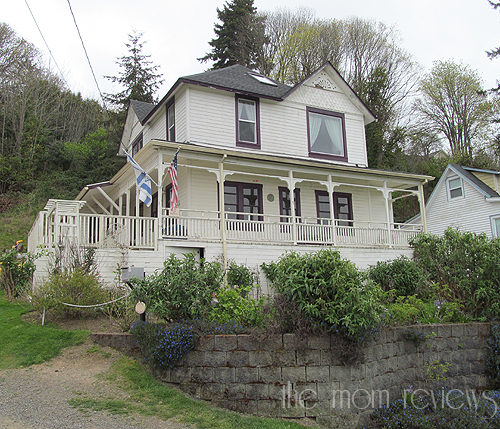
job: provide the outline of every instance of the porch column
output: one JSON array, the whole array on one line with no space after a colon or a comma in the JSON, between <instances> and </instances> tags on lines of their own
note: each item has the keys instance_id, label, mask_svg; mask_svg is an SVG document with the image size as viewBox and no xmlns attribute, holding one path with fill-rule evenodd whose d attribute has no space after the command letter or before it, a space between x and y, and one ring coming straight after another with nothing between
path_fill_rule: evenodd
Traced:
<instances>
[{"instance_id":1,"label":"porch column","mask_svg":"<svg viewBox=\"0 0 500 429\"><path fill-rule=\"evenodd\" d=\"M119 206L119 210L118 215L121 216L123 215L123 194L120 194L118 202Z\"/></svg>"},{"instance_id":2,"label":"porch column","mask_svg":"<svg viewBox=\"0 0 500 429\"><path fill-rule=\"evenodd\" d=\"M293 244L296 245L297 243L297 227L296 223L295 200L295 182L293 178L293 171L289 170L288 186L290 197L291 210L291 214L292 220L291 218L292 236Z\"/></svg>"},{"instance_id":3,"label":"porch column","mask_svg":"<svg viewBox=\"0 0 500 429\"><path fill-rule=\"evenodd\" d=\"M157 186L158 198L158 237L161 238L162 236L162 230L164 226L163 223L163 197L162 199L163 193L163 177L165 169L163 162L163 153L160 151L158 151L158 182Z\"/></svg>"},{"instance_id":4,"label":"porch column","mask_svg":"<svg viewBox=\"0 0 500 429\"><path fill-rule=\"evenodd\" d=\"M223 164L225 159L227 158L227 154L224 154L219 164L219 172L218 176L219 186L219 210L221 222L221 236L223 248L223 266L225 271L228 265L227 262L227 237L226 228L224 196L224 180L225 182L224 166ZM226 283L227 276L224 276Z\"/></svg>"},{"instance_id":5,"label":"porch column","mask_svg":"<svg viewBox=\"0 0 500 429\"><path fill-rule=\"evenodd\" d=\"M333 197L335 187L339 184L335 183L334 182L333 184L331 175L328 175L328 180L327 184L329 199L331 224L332 242L334 246L336 243L336 233L335 216L334 199L334 195Z\"/></svg>"},{"instance_id":6,"label":"porch column","mask_svg":"<svg viewBox=\"0 0 500 429\"><path fill-rule=\"evenodd\" d=\"M427 233L427 223L426 216L425 203L424 199L425 199L424 195L423 184L419 184L418 187L418 198L420 207L421 219L422 217L423 231L425 233Z\"/></svg>"},{"instance_id":7,"label":"porch column","mask_svg":"<svg viewBox=\"0 0 500 429\"><path fill-rule=\"evenodd\" d=\"M391 249L392 247L392 233L391 224L390 211L389 204L392 204L389 196L390 192L387 187L387 183L388 182L384 181L383 194L386 202L385 206L386 216L387 225L388 237L388 244Z\"/></svg>"},{"instance_id":8,"label":"porch column","mask_svg":"<svg viewBox=\"0 0 500 429\"><path fill-rule=\"evenodd\" d=\"M130 215L130 193L131 191L129 187L126 192L126 203L125 216L129 217Z\"/></svg>"}]
</instances>

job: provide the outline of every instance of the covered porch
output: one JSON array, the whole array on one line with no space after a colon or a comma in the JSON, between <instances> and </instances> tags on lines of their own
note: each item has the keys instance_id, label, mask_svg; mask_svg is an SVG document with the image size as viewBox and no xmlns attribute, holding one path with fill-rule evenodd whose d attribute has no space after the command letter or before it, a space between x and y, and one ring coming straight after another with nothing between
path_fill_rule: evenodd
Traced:
<instances>
[{"instance_id":1,"label":"covered porch","mask_svg":"<svg viewBox=\"0 0 500 429\"><path fill-rule=\"evenodd\" d=\"M134 173L128 164L108 182L87 186L74 201L50 200L33 225L28 242L30 251L39 246L50 248L62 241L70 241L80 247L158 250L159 244L186 242L219 243L224 247L231 243L297 246L326 245L343 247L408 248L410 239L426 229L423 195L423 185L430 177L333 165L319 161L299 160L282 157L220 149L191 144L182 145L178 159L179 206L175 211L170 208L171 183L167 170L178 146L168 142L150 141L134 158L154 180L152 205L148 208L139 200ZM416 226L393 222L393 201L409 197L418 198L422 222Z\"/></svg>"}]
</instances>

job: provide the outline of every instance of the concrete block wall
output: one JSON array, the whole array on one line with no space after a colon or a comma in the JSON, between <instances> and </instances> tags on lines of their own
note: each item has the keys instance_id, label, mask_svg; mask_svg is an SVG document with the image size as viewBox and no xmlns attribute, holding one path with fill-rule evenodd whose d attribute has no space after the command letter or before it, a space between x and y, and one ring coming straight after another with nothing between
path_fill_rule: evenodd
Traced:
<instances>
[{"instance_id":1,"label":"concrete block wall","mask_svg":"<svg viewBox=\"0 0 500 429\"><path fill-rule=\"evenodd\" d=\"M352 422L353 415L366 416L373 408L401 397L403 389L418 388L483 389L487 381L484 375L486 346L490 328L488 324L473 323L469 324L449 324L391 328L383 331L378 339L369 343L364 352L364 363L351 366L341 366L337 349L338 344L334 336L310 336L306 345L299 347L294 334L276 335L260 342L247 335L219 335L202 337L193 351L189 352L173 369L162 371L155 375L163 381L176 384L184 391L198 398L212 402L216 406L260 416L297 418L310 417L319 419L339 415ZM429 338L418 347L411 341L403 339L403 332L409 329L415 329L426 334ZM449 364L446 373L441 372L442 364Z\"/></svg>"}]
</instances>

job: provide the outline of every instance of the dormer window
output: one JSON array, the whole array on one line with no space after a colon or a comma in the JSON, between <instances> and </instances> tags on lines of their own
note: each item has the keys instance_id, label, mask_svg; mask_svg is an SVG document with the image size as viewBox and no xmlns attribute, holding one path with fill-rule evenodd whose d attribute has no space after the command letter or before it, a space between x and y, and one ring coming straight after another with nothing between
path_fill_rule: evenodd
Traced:
<instances>
[{"instance_id":1,"label":"dormer window","mask_svg":"<svg viewBox=\"0 0 500 429\"><path fill-rule=\"evenodd\" d=\"M259 123L259 99L236 96L236 146L246 147L260 148Z\"/></svg>"},{"instance_id":2,"label":"dormer window","mask_svg":"<svg viewBox=\"0 0 500 429\"><path fill-rule=\"evenodd\" d=\"M314 157L347 161L347 151L345 133L344 114L312 108L307 108L308 137L309 145L309 155Z\"/></svg>"},{"instance_id":3,"label":"dormer window","mask_svg":"<svg viewBox=\"0 0 500 429\"><path fill-rule=\"evenodd\" d=\"M447 180L449 198L450 200L452 199L459 198L463 197L463 193L462 180L460 177L454 177L456 178L451 178Z\"/></svg>"}]
</instances>

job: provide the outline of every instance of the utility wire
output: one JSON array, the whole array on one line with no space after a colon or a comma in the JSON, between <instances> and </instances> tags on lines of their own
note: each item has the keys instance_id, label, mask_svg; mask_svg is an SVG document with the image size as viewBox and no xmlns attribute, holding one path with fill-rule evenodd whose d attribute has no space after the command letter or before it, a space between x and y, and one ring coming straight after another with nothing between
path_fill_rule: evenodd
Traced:
<instances>
[{"instance_id":1,"label":"utility wire","mask_svg":"<svg viewBox=\"0 0 500 429\"><path fill-rule=\"evenodd\" d=\"M92 66L82 37L79 28L77 24L76 19L71 6L70 0L67 0L71 14L73 18L74 22L76 28L83 47L90 69L101 98L105 108L106 108L107 111L107 108L104 97L101 91L98 83Z\"/></svg>"},{"instance_id":2,"label":"utility wire","mask_svg":"<svg viewBox=\"0 0 500 429\"><path fill-rule=\"evenodd\" d=\"M65 82L67 86L68 84L61 70L58 65L56 60L50 48L49 47L47 42L38 24L30 7L27 0L25 0L25 2L31 15L40 34L44 42L47 49L48 49L49 53L53 60L64 82Z\"/></svg>"}]
</instances>

